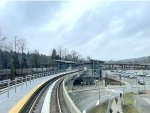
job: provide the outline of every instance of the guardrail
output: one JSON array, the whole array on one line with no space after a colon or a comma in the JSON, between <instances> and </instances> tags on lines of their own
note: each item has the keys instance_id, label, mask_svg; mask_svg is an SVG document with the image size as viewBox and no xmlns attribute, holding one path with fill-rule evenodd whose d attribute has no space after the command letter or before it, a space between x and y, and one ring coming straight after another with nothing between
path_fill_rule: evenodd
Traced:
<instances>
[{"instance_id":1,"label":"guardrail","mask_svg":"<svg viewBox=\"0 0 150 113\"><path fill-rule=\"evenodd\" d=\"M25 78L21 77L17 77L13 80L8 79L6 80L0 81L0 85L4 85L7 87L0 89L0 94L2 94L6 92L7 92L7 96L9 99L9 90L14 89L15 89L15 94L18 86L19 86L23 87L22 86L25 82L26 86L26 88L29 81L31 86L31 81L33 81L33 82L38 79L43 77L51 75L50 74L50 72L43 72L45 73L40 73L31 75L27 75ZM13 85L9 85L13 83L14 83Z\"/></svg>"},{"instance_id":2,"label":"guardrail","mask_svg":"<svg viewBox=\"0 0 150 113\"><path fill-rule=\"evenodd\" d=\"M69 76L65 78L63 82L63 93L64 99L66 103L66 104L69 109L71 113L81 113L81 112L76 106L69 95L68 94L68 93L65 87L66 82L72 78L73 76L81 74L82 73L82 71L78 71L78 72L68 75ZM80 72L81 72L81 73L80 73Z\"/></svg>"}]
</instances>

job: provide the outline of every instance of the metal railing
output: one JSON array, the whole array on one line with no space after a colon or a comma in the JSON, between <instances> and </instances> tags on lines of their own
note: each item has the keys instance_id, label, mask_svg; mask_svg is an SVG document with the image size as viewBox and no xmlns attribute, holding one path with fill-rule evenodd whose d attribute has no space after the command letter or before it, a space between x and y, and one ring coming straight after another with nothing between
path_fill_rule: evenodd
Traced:
<instances>
[{"instance_id":1,"label":"metal railing","mask_svg":"<svg viewBox=\"0 0 150 113\"><path fill-rule=\"evenodd\" d=\"M0 85L1 87L0 91L0 95L6 92L7 92L7 96L9 99L10 94L9 94L11 89L14 89L15 93L17 92L17 87L20 86L21 86L22 89L23 84L27 84L25 86L27 87L29 83L31 86L32 82L37 82L38 79L41 79L47 76L57 73L58 72L53 72L49 71L47 72L41 72L36 74L28 75L24 76L26 77L17 77L13 80L8 79L6 80L0 81Z\"/></svg>"}]
</instances>

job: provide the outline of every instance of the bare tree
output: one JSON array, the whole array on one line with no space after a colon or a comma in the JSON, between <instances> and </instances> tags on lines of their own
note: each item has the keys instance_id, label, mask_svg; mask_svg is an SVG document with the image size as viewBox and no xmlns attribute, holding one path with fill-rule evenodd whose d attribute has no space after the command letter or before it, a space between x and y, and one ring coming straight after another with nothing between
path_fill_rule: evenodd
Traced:
<instances>
[{"instance_id":1,"label":"bare tree","mask_svg":"<svg viewBox=\"0 0 150 113\"><path fill-rule=\"evenodd\" d=\"M6 41L6 37L4 37L0 36L0 43L2 43L5 39Z\"/></svg>"},{"instance_id":2,"label":"bare tree","mask_svg":"<svg viewBox=\"0 0 150 113\"><path fill-rule=\"evenodd\" d=\"M8 57L10 57L8 55L9 49L7 45L4 45L1 49L1 50L0 54L1 52L0 56L1 54L1 59L2 67L3 69L7 69L8 67L9 62L8 59L9 61Z\"/></svg>"},{"instance_id":3,"label":"bare tree","mask_svg":"<svg viewBox=\"0 0 150 113\"><path fill-rule=\"evenodd\" d=\"M62 60L63 48L62 46L59 46L57 50L57 51L59 55L60 60Z\"/></svg>"},{"instance_id":4,"label":"bare tree","mask_svg":"<svg viewBox=\"0 0 150 113\"><path fill-rule=\"evenodd\" d=\"M69 52L70 51L66 48L63 48L61 45L57 50L58 53L61 60L66 60L66 56L68 56Z\"/></svg>"},{"instance_id":5,"label":"bare tree","mask_svg":"<svg viewBox=\"0 0 150 113\"><path fill-rule=\"evenodd\" d=\"M25 55L25 53L24 53L26 49L26 40L23 38L19 38L17 42L18 48L21 52L21 75L23 72L23 68L26 67L27 67L27 61Z\"/></svg>"},{"instance_id":6,"label":"bare tree","mask_svg":"<svg viewBox=\"0 0 150 113\"><path fill-rule=\"evenodd\" d=\"M66 48L64 48L63 51L62 56L64 60L67 60L67 58L66 58L69 53L69 50Z\"/></svg>"},{"instance_id":7,"label":"bare tree","mask_svg":"<svg viewBox=\"0 0 150 113\"><path fill-rule=\"evenodd\" d=\"M73 60L74 61L78 61L78 52L74 50L72 50L71 53Z\"/></svg>"},{"instance_id":8,"label":"bare tree","mask_svg":"<svg viewBox=\"0 0 150 113\"><path fill-rule=\"evenodd\" d=\"M91 57L89 56L87 56L87 60L90 61L91 59Z\"/></svg>"},{"instance_id":9,"label":"bare tree","mask_svg":"<svg viewBox=\"0 0 150 113\"><path fill-rule=\"evenodd\" d=\"M82 62L82 56L79 52L78 55L78 62Z\"/></svg>"},{"instance_id":10,"label":"bare tree","mask_svg":"<svg viewBox=\"0 0 150 113\"><path fill-rule=\"evenodd\" d=\"M23 38L19 38L17 42L19 43L17 44L19 49L21 52L22 54L26 49L26 40Z\"/></svg>"},{"instance_id":11,"label":"bare tree","mask_svg":"<svg viewBox=\"0 0 150 113\"><path fill-rule=\"evenodd\" d=\"M6 36L3 35L1 27L0 28L0 49L2 49L4 43L2 43L6 40Z\"/></svg>"},{"instance_id":12,"label":"bare tree","mask_svg":"<svg viewBox=\"0 0 150 113\"><path fill-rule=\"evenodd\" d=\"M40 64L39 59L39 56L40 58L38 50L34 50L32 60L33 65L35 66L37 72L37 68L39 67Z\"/></svg>"}]
</instances>

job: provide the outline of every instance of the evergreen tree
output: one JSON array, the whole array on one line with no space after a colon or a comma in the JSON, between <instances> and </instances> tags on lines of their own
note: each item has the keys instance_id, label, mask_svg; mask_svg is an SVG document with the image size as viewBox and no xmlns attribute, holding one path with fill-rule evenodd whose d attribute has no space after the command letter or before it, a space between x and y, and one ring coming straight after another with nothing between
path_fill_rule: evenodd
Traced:
<instances>
[{"instance_id":1,"label":"evergreen tree","mask_svg":"<svg viewBox=\"0 0 150 113\"><path fill-rule=\"evenodd\" d=\"M15 78L14 66L12 64L11 67L11 75L10 73L8 78L12 80Z\"/></svg>"},{"instance_id":2,"label":"evergreen tree","mask_svg":"<svg viewBox=\"0 0 150 113\"><path fill-rule=\"evenodd\" d=\"M32 58L32 62L35 67L36 68L40 67L39 57L40 59L39 55L40 56L38 51L34 51Z\"/></svg>"},{"instance_id":3,"label":"evergreen tree","mask_svg":"<svg viewBox=\"0 0 150 113\"><path fill-rule=\"evenodd\" d=\"M28 66L27 65L27 61L26 54L24 52L22 55L22 63L21 61L22 68L27 68Z\"/></svg>"},{"instance_id":4,"label":"evergreen tree","mask_svg":"<svg viewBox=\"0 0 150 113\"><path fill-rule=\"evenodd\" d=\"M57 53L55 49L53 49L51 57L53 58L51 59L57 59Z\"/></svg>"}]
</instances>

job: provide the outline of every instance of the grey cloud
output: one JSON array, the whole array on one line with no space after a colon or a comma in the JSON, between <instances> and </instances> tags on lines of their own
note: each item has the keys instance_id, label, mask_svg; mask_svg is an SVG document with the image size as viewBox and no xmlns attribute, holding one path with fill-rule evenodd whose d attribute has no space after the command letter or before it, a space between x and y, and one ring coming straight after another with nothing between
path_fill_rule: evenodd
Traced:
<instances>
[{"instance_id":1,"label":"grey cloud","mask_svg":"<svg viewBox=\"0 0 150 113\"><path fill-rule=\"evenodd\" d=\"M22 30L22 31L26 29L36 30L36 28L43 25L43 23L47 22L52 18L51 15L53 15L58 11L61 4L61 2L52 2L48 1L44 2L40 1L36 2L37 1L32 2L19 1L13 2L8 3L8 8L7 6L4 15L2 15L1 20L1 22L7 22L5 27L9 27L7 28L13 31L18 32L18 30Z\"/></svg>"},{"instance_id":2,"label":"grey cloud","mask_svg":"<svg viewBox=\"0 0 150 113\"><path fill-rule=\"evenodd\" d=\"M92 53L94 57L100 57L104 59L106 58L111 59L111 57L115 59L119 59L131 57L136 57L140 56L140 53L143 53L143 55L149 55L146 53L144 54L143 52L135 50L136 45L137 46L141 46L140 49L145 48L144 46L144 42L142 42L142 46L139 44L141 39L145 38L149 38L149 24L148 20L150 19L148 10L150 4L146 3L134 3L136 2L128 3L120 3L116 2L118 3L113 3L110 5L100 7L96 7L95 10L91 10L85 14L81 17L72 31L68 33L68 32L63 36L65 41L63 43L70 46L70 47L77 48L82 52L85 53L85 51L90 51L85 54L87 55L91 55ZM112 21L114 17L118 17L123 20L124 24L124 25L121 31L120 31L115 34L110 33L109 30L110 30L109 26ZM84 45L93 38L102 33L106 33L105 38L102 43L100 41L99 43L95 48L91 48L90 49L91 45L89 45L89 48L84 48ZM139 9L140 8L142 8L142 10L139 14L135 14L131 15L131 17L126 16L127 11L128 12L133 12ZM138 43L135 42L139 39ZM99 50L99 52L96 51ZM116 28L111 28L114 29Z\"/></svg>"},{"instance_id":3,"label":"grey cloud","mask_svg":"<svg viewBox=\"0 0 150 113\"><path fill-rule=\"evenodd\" d=\"M85 55L90 55L95 58L110 59L118 59L134 57L149 55L148 52L142 52L150 50L150 46L147 45L150 40L149 33L150 28L150 24L149 22L150 18L150 14L149 10L150 2L113 2L109 3L105 2L98 4L94 7L89 10L82 15L75 24L72 29L66 30L69 25L63 24L55 31L44 31L40 30L41 26L45 25L49 23L49 21L55 20L55 14L63 10L61 6L62 4L65 4L65 2L13 2L9 4L9 7L6 7L5 14L0 14L0 19L3 25L6 25L6 29L9 33L9 31L18 33L20 32L26 36L29 40L30 48L38 48L42 52L49 53L49 49L54 48L60 45L72 49L76 49L80 52ZM122 21L119 24L110 26L117 17L117 22ZM98 36L104 34L102 39L95 38ZM117 31L117 30L119 26L123 27ZM112 30L116 30L116 33L111 32ZM37 43L33 43L34 40ZM87 44L92 44L88 46Z\"/></svg>"}]
</instances>

